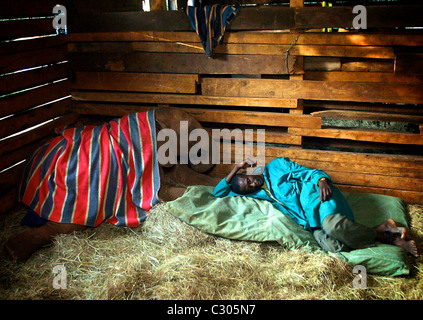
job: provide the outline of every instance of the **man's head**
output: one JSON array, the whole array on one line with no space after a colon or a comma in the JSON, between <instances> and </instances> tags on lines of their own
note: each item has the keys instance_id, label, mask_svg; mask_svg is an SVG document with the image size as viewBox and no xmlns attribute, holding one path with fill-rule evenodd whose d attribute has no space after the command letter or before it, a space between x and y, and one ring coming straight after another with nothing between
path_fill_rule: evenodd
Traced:
<instances>
[{"instance_id":1,"label":"man's head","mask_svg":"<svg viewBox=\"0 0 423 320\"><path fill-rule=\"evenodd\" d=\"M239 194L243 195L247 194L252 193L259 190L263 185L264 183L264 177L262 174L258 175L254 175L236 174L231 180L231 190L236 193Z\"/></svg>"}]
</instances>

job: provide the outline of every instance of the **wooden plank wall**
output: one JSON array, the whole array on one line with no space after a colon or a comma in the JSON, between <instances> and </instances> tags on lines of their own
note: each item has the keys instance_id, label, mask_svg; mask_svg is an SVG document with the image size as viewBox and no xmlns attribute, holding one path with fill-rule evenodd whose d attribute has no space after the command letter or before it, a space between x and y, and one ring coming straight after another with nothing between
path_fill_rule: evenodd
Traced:
<instances>
[{"instance_id":1,"label":"wooden plank wall","mask_svg":"<svg viewBox=\"0 0 423 320\"><path fill-rule=\"evenodd\" d=\"M75 123L76 115L71 113L69 109L70 101L70 87L68 78L67 35L55 36L56 32L52 25L52 11L57 1L45 0L37 1L37 5L28 0L19 0L12 2L1 1L0 8L0 180L0 213L4 213L16 204L17 187L24 161L39 144L44 139L48 138L56 126Z\"/></svg>"},{"instance_id":2,"label":"wooden plank wall","mask_svg":"<svg viewBox=\"0 0 423 320\"><path fill-rule=\"evenodd\" d=\"M422 5L367 6L368 29L359 31L352 29L352 7L344 6L329 8L304 5L303 1L292 1L291 5L271 6L243 7L226 32L223 45L216 48L214 59L207 59L197 36L183 11L123 12L90 15L90 21L82 14L75 23L69 46L73 76L71 84L75 110L81 115L97 117L101 115L117 116L162 105L178 106L191 113L208 128L262 128L266 130L266 161L278 156L287 156L303 165L327 171L342 190L354 192L368 192L397 196L411 203L423 203L423 109L422 54L423 34L408 27L421 27ZM218 165L211 173L223 177L230 169L231 165ZM322 32L322 28L330 28L337 32ZM125 19L125 25L118 23Z\"/></svg>"}]
</instances>

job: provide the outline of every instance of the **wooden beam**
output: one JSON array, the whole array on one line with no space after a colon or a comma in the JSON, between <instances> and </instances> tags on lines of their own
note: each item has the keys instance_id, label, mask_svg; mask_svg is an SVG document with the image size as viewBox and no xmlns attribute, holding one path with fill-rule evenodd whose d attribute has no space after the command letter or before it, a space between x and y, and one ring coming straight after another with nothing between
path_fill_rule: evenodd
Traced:
<instances>
[{"instance_id":1,"label":"wooden beam","mask_svg":"<svg viewBox=\"0 0 423 320\"><path fill-rule=\"evenodd\" d=\"M289 134L324 138L343 139L359 141L364 141L399 144L412 145L423 145L423 137L419 134L412 134L396 132L371 131L355 129L332 129L322 128L324 129L289 128L288 130Z\"/></svg>"},{"instance_id":2,"label":"wooden beam","mask_svg":"<svg viewBox=\"0 0 423 320\"><path fill-rule=\"evenodd\" d=\"M30 108L56 100L70 95L70 85L68 79L63 81L57 82L26 91L8 96L0 99L0 116L5 116L20 112Z\"/></svg>"},{"instance_id":3,"label":"wooden beam","mask_svg":"<svg viewBox=\"0 0 423 320\"><path fill-rule=\"evenodd\" d=\"M319 118L315 118L305 115L294 115L285 113L263 112L234 111L226 110L197 109L185 108L185 110L195 117L199 121L209 122L228 123L248 124L255 125L291 127L321 128L321 120ZM311 120L313 119L319 119L318 121Z\"/></svg>"},{"instance_id":4,"label":"wooden beam","mask_svg":"<svg viewBox=\"0 0 423 320\"><path fill-rule=\"evenodd\" d=\"M199 80L199 75L177 74L162 74L140 73L103 72L76 72L76 81L71 83L72 89L94 90L113 91L129 91L146 92L169 93L175 93L196 94L196 85Z\"/></svg>"},{"instance_id":5,"label":"wooden beam","mask_svg":"<svg viewBox=\"0 0 423 320\"><path fill-rule=\"evenodd\" d=\"M11 135L20 131L60 116L66 113L68 107L70 102L69 98L54 102L53 102L44 106L22 113L12 117L5 118L0 121L0 137L2 138Z\"/></svg>"},{"instance_id":6,"label":"wooden beam","mask_svg":"<svg viewBox=\"0 0 423 320\"><path fill-rule=\"evenodd\" d=\"M423 5L401 5L379 6L372 6L366 5L367 21L367 28L384 28L407 27L423 27L421 17L423 14ZM296 19L296 28L312 29L316 29L328 27L354 28L353 24L354 18L358 15L353 13L353 7L347 6L335 6L326 8L316 7L307 7L297 10Z\"/></svg>"},{"instance_id":7,"label":"wooden beam","mask_svg":"<svg viewBox=\"0 0 423 320\"><path fill-rule=\"evenodd\" d=\"M149 12L124 12L102 13L93 12L88 14L82 13L74 16L72 22L71 31L75 33L86 32L112 32L135 31L192 31L188 16L183 10L172 11L158 10ZM292 8L280 6L261 6L259 7L243 7L227 28L227 30L280 30L292 28L295 24L294 17L296 11Z\"/></svg>"},{"instance_id":8,"label":"wooden beam","mask_svg":"<svg viewBox=\"0 0 423 320\"><path fill-rule=\"evenodd\" d=\"M226 96L259 97L290 99L297 98L301 99L316 100L348 101L367 102L404 103L418 104L423 103L423 85L421 84L360 83L356 82L326 82L303 80L305 81L264 79L227 79L205 78L201 80L203 95Z\"/></svg>"},{"instance_id":9,"label":"wooden beam","mask_svg":"<svg viewBox=\"0 0 423 320\"><path fill-rule=\"evenodd\" d=\"M124 92L84 91L72 90L72 99L79 101L85 101L137 103L173 104L206 105L231 106L256 107L283 108L296 108L296 100L294 99L251 98L235 97L222 97L199 95L167 94L135 93L137 92Z\"/></svg>"},{"instance_id":10,"label":"wooden beam","mask_svg":"<svg viewBox=\"0 0 423 320\"><path fill-rule=\"evenodd\" d=\"M228 27L227 30L274 30L299 29L317 29L327 27L353 27L352 23L356 15L352 11L352 7L340 6L330 8L312 7L299 8L280 6L260 6L256 7L243 7ZM181 10L171 11L160 10L148 12L125 12L99 13L95 12L75 15L72 21L72 32L104 32L127 31L188 31L193 29L185 12ZM367 28L422 27L421 17L423 12L423 5L393 5L391 6L366 6L368 19Z\"/></svg>"},{"instance_id":11,"label":"wooden beam","mask_svg":"<svg viewBox=\"0 0 423 320\"><path fill-rule=\"evenodd\" d=\"M305 80L326 81L344 81L367 82L394 83L423 83L423 77L420 76L402 75L392 73L378 72L340 72L334 71L330 72L318 71L307 71L304 76Z\"/></svg>"},{"instance_id":12,"label":"wooden beam","mask_svg":"<svg viewBox=\"0 0 423 320\"><path fill-rule=\"evenodd\" d=\"M423 192L415 191L398 190L374 187L357 186L341 185L335 184L340 190L344 192L357 193L363 193L380 194L399 198L403 200L409 204L423 204Z\"/></svg>"},{"instance_id":13,"label":"wooden beam","mask_svg":"<svg viewBox=\"0 0 423 320\"><path fill-rule=\"evenodd\" d=\"M53 133L54 133L54 129L60 126L66 126L73 125L76 121L77 115L74 113L68 113L52 121L45 124L34 129L17 135L6 139L2 140L0 146L0 155L4 155L11 154L15 150L21 148L26 145L33 143L44 138Z\"/></svg>"},{"instance_id":14,"label":"wooden beam","mask_svg":"<svg viewBox=\"0 0 423 320\"><path fill-rule=\"evenodd\" d=\"M304 115L292 115L287 113L267 112L253 112L243 111L221 110L206 109L182 108L199 121L204 122L224 123L267 126L282 127L290 126L295 127L321 128L321 119L315 117ZM155 107L141 106L119 105L83 103L73 103L73 109L81 114L123 115L132 112L137 112L154 108Z\"/></svg>"},{"instance_id":15,"label":"wooden beam","mask_svg":"<svg viewBox=\"0 0 423 320\"><path fill-rule=\"evenodd\" d=\"M207 74L287 74L292 72L295 60L292 56L288 57L288 64L285 56L245 55L222 55L216 54L213 59L206 58L205 54L153 53L134 52L130 53L69 53L69 57L72 71L113 71L163 73Z\"/></svg>"},{"instance_id":16,"label":"wooden beam","mask_svg":"<svg viewBox=\"0 0 423 320\"><path fill-rule=\"evenodd\" d=\"M287 50L290 49L290 55L334 57L352 57L369 58L394 59L395 56L392 48L388 47L362 46L363 47L351 46L333 46L311 45L295 45L291 47L290 45L266 44L249 44L225 43L214 48L214 53L231 54L251 54L274 55L285 55ZM132 42L132 49L135 51L154 52L202 53L204 50L199 42L152 42ZM104 48L104 43L91 43L85 46L80 45L70 50L73 52L88 50L95 51L96 46Z\"/></svg>"},{"instance_id":17,"label":"wooden beam","mask_svg":"<svg viewBox=\"0 0 423 320\"><path fill-rule=\"evenodd\" d=\"M61 64L56 64L27 71L12 74L8 75L2 76L2 80L0 83L0 95L10 93L44 84L47 83L66 78L68 77L68 63L59 63Z\"/></svg>"},{"instance_id":18,"label":"wooden beam","mask_svg":"<svg viewBox=\"0 0 423 320\"><path fill-rule=\"evenodd\" d=\"M20 41L0 42L0 54L6 54L23 52L28 51L32 51L54 47L60 47L66 45L69 41L69 35L60 35L58 36L49 36L39 37L28 39L24 41Z\"/></svg>"},{"instance_id":19,"label":"wooden beam","mask_svg":"<svg viewBox=\"0 0 423 320\"><path fill-rule=\"evenodd\" d=\"M280 32L264 31L260 32L254 31L241 31L237 32L225 32L224 43L265 44L291 45L297 37L296 45L347 46L423 46L423 34L397 33L298 33ZM70 33L70 42L114 41L138 41L183 42L199 42L198 36L194 31L188 32L171 32L149 31L113 32Z\"/></svg>"},{"instance_id":20,"label":"wooden beam","mask_svg":"<svg viewBox=\"0 0 423 320\"><path fill-rule=\"evenodd\" d=\"M375 166L393 168L401 168L401 170L422 170L421 164L423 160L423 156L409 155L372 154L368 153L341 152L335 151L313 150L304 149L300 150L285 148L270 147L266 147L266 157L276 157L285 156L296 161L306 160L318 163L320 161L325 161L329 163L333 163L337 162L341 163L352 164L356 163L361 165L370 167Z\"/></svg>"},{"instance_id":21,"label":"wooden beam","mask_svg":"<svg viewBox=\"0 0 423 320\"><path fill-rule=\"evenodd\" d=\"M379 60L371 59L359 59L361 60L350 58L342 58L342 72L377 72L394 73L394 59L377 59Z\"/></svg>"},{"instance_id":22,"label":"wooden beam","mask_svg":"<svg viewBox=\"0 0 423 320\"><path fill-rule=\"evenodd\" d=\"M33 67L37 67L68 60L66 44L61 46L53 47L31 51L27 51L19 53L15 53L5 54L0 56L0 74L10 73L16 71Z\"/></svg>"},{"instance_id":23,"label":"wooden beam","mask_svg":"<svg viewBox=\"0 0 423 320\"><path fill-rule=\"evenodd\" d=\"M41 18L39 19L11 20L0 21L0 40L11 40L19 38L37 36L57 34L52 25L52 18Z\"/></svg>"}]
</instances>

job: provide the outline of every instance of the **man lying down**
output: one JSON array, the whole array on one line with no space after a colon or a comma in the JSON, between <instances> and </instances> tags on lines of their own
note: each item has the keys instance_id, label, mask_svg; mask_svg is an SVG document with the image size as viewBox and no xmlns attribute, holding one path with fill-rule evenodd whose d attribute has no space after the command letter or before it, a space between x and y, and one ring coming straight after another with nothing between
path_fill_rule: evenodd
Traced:
<instances>
[{"instance_id":1,"label":"man lying down","mask_svg":"<svg viewBox=\"0 0 423 320\"><path fill-rule=\"evenodd\" d=\"M287 158L276 158L264 167L262 174L256 169L253 175L239 174L238 171L245 168L255 166L255 163L248 159L236 165L226 178L222 179L216 186L213 193L214 197L243 196L270 201L273 205L300 225L311 232L322 249L331 252L338 252L374 246L376 241L395 245L404 249L414 256L419 257L415 241L410 239L406 229L397 225L394 220L390 219L378 226L371 228L355 222L353 214L343 194L333 185L329 176L323 171L319 169L309 169L291 161Z\"/></svg>"},{"instance_id":2,"label":"man lying down","mask_svg":"<svg viewBox=\"0 0 423 320\"><path fill-rule=\"evenodd\" d=\"M70 233L89 227L96 227L106 221L118 226L138 227L146 218L148 212L158 201L171 201L183 195L188 185L205 185L214 186L220 179L203 174L213 166L204 164L186 165L168 163L163 165L158 161L157 150L167 141L158 141L157 136L161 129L172 129L178 138L181 136L181 121L187 121L188 132L201 127L200 123L181 109L175 108L160 108L150 111L130 114L119 119L115 119L100 126L85 126L73 128L63 128L58 135L39 147L26 163L19 192L19 199L33 211L43 226L28 230L5 243L6 250L13 260L26 260L34 252L41 247L51 243L56 235ZM197 142L188 141L188 150Z\"/></svg>"}]
</instances>

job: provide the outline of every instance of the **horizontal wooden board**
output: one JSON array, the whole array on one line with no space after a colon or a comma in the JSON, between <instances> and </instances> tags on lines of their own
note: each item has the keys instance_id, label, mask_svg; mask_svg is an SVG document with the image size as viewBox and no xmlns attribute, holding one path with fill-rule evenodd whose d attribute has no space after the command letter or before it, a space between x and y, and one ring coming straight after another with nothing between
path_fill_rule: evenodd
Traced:
<instances>
[{"instance_id":1,"label":"horizontal wooden board","mask_svg":"<svg viewBox=\"0 0 423 320\"><path fill-rule=\"evenodd\" d=\"M68 43L69 39L69 35L54 35L52 36L34 37L23 40L17 41L0 42L0 54L6 54L22 52L28 51L32 51L49 48L50 47L57 47L62 46Z\"/></svg>"},{"instance_id":2,"label":"horizontal wooden board","mask_svg":"<svg viewBox=\"0 0 423 320\"><path fill-rule=\"evenodd\" d=\"M77 117L76 113L68 113L58 118L31 130L24 132L8 138L1 141L0 146L0 155L5 155L11 153L15 150L21 148L26 145L33 143L53 133L55 128L62 126L68 126L74 124L76 121Z\"/></svg>"},{"instance_id":3,"label":"horizontal wooden board","mask_svg":"<svg viewBox=\"0 0 423 320\"><path fill-rule=\"evenodd\" d=\"M345 172L326 171L333 180L340 184L353 185L368 187L374 187L392 189L414 191L418 191L423 190L423 179L410 178L400 177L394 177L387 175L363 174L357 173L353 175L344 173Z\"/></svg>"},{"instance_id":4,"label":"horizontal wooden board","mask_svg":"<svg viewBox=\"0 0 423 320\"><path fill-rule=\"evenodd\" d=\"M69 53L69 58L73 71L114 71L164 73L203 74L286 74L292 72L294 67L295 57L289 56L287 64L285 56L243 55L220 55L216 54L213 59L208 58L203 54L158 53L152 53L135 52L126 54L112 53Z\"/></svg>"},{"instance_id":5,"label":"horizontal wooden board","mask_svg":"<svg viewBox=\"0 0 423 320\"><path fill-rule=\"evenodd\" d=\"M328 27L353 27L353 21L356 15L352 11L352 7L340 7L324 8L317 6L301 8L292 8L284 6L255 6L251 7L242 7L235 18L227 28L229 30L268 30L299 29L312 29ZM133 12L124 12L77 14L71 27L73 32L100 32L153 30L158 31L182 31L191 30L188 17L183 10L171 11ZM423 6L419 5L389 6L366 6L368 17L367 28L381 27L385 28L404 27L408 26L415 27L422 26L420 18L423 12Z\"/></svg>"},{"instance_id":6,"label":"horizontal wooden board","mask_svg":"<svg viewBox=\"0 0 423 320\"><path fill-rule=\"evenodd\" d=\"M226 97L221 97L198 95L168 94L153 94L145 93L123 92L84 91L74 90L72 92L72 98L77 101L88 101L109 102L142 103L169 104L211 105L222 106L264 107L277 108L297 108L296 99L282 99L260 98Z\"/></svg>"},{"instance_id":7,"label":"horizontal wooden board","mask_svg":"<svg viewBox=\"0 0 423 320\"><path fill-rule=\"evenodd\" d=\"M324 171L330 171L342 173L348 173L352 175L359 174L372 174L390 176L400 178L410 178L423 179L423 168L419 169L408 169L392 167L380 166L376 162L371 166L362 164L358 162L353 162L349 163L343 162L333 162L325 161L325 157L319 160L321 161L313 161L301 159L297 161L302 165L311 168L318 168Z\"/></svg>"},{"instance_id":8,"label":"horizontal wooden board","mask_svg":"<svg viewBox=\"0 0 423 320\"><path fill-rule=\"evenodd\" d=\"M362 83L354 82L336 82L284 80L250 79L227 79L205 78L201 80L203 95L228 96L259 97L291 99L295 98L313 100L352 101L363 102L408 103L418 104L423 103L423 84Z\"/></svg>"},{"instance_id":9,"label":"horizontal wooden board","mask_svg":"<svg viewBox=\"0 0 423 320\"><path fill-rule=\"evenodd\" d=\"M58 82L42 86L35 89L30 90L8 96L0 99L0 116L5 116L20 112L30 108L50 102L70 95L70 85L68 80Z\"/></svg>"},{"instance_id":10,"label":"horizontal wooden board","mask_svg":"<svg viewBox=\"0 0 423 320\"><path fill-rule=\"evenodd\" d=\"M282 144L291 145L301 145L302 140L302 136L296 136L288 134L265 129L265 140L259 142L270 143ZM242 140L240 141L246 142L250 142L257 143L257 129L264 129L262 128L256 128L252 129L253 131L252 139L250 139L250 136L245 134L246 133L245 128L236 128L242 130L242 135L239 136ZM218 129L216 128L209 128L202 125L208 132L211 138L213 133L212 129ZM238 141L238 135L230 138L234 141ZM215 139L212 139L217 142L221 142ZM232 130L232 128L230 129L227 130Z\"/></svg>"},{"instance_id":11,"label":"horizontal wooden board","mask_svg":"<svg viewBox=\"0 0 423 320\"><path fill-rule=\"evenodd\" d=\"M16 71L33 67L36 67L69 60L68 59L67 47L64 45L60 46L18 53L5 54L0 56L0 74L10 73Z\"/></svg>"},{"instance_id":12,"label":"horizontal wooden board","mask_svg":"<svg viewBox=\"0 0 423 320\"><path fill-rule=\"evenodd\" d=\"M401 168L401 170L412 170L416 169L420 170L422 169L421 165L423 160L423 156L403 155L377 154L345 152L330 151L286 148L268 147L266 149L266 156L273 157L285 156L296 161L305 160L315 162L324 161L331 163L359 164L363 166L373 167L374 166L392 168Z\"/></svg>"},{"instance_id":13,"label":"horizontal wooden board","mask_svg":"<svg viewBox=\"0 0 423 320\"><path fill-rule=\"evenodd\" d=\"M271 126L292 127L321 128L321 118L315 118L305 115L294 115L286 113L264 112L233 111L227 110L197 109L183 108L197 119L197 120L206 122L233 123Z\"/></svg>"},{"instance_id":14,"label":"horizontal wooden board","mask_svg":"<svg viewBox=\"0 0 423 320\"><path fill-rule=\"evenodd\" d=\"M226 32L223 43L253 44L302 45L344 46L423 46L423 34L419 33L395 32L397 33L368 33L346 32L318 33L301 33L278 31L242 31L238 32ZM199 42L199 37L194 31L188 32L169 32L147 31L134 31L130 32L99 32L73 33L69 35L71 42L113 41L149 41L172 42Z\"/></svg>"},{"instance_id":15,"label":"horizontal wooden board","mask_svg":"<svg viewBox=\"0 0 423 320\"><path fill-rule=\"evenodd\" d=\"M78 14L75 18L72 24L72 32L102 32L125 31L155 30L158 31L187 31L192 30L187 14L181 10L176 11L127 12L100 13L94 12L87 14ZM229 30L239 30L286 29L292 28L295 24L294 19L295 10L288 7L271 6L273 7L243 7L227 28Z\"/></svg>"},{"instance_id":16,"label":"horizontal wooden board","mask_svg":"<svg viewBox=\"0 0 423 320\"><path fill-rule=\"evenodd\" d=\"M339 189L344 192L357 193L365 193L380 194L399 198L403 200L409 204L423 204L423 192L415 191L406 191L402 190L388 189L371 187L355 186L341 185L335 184Z\"/></svg>"},{"instance_id":17,"label":"horizontal wooden board","mask_svg":"<svg viewBox=\"0 0 423 320\"><path fill-rule=\"evenodd\" d=\"M423 145L423 137L419 134L413 134L394 132L372 131L363 130L359 129L328 129L326 128L317 130L315 129L307 129L289 128L288 130L290 134L297 135L317 137L324 138L343 139L359 141L366 141L386 143L401 144L419 145Z\"/></svg>"},{"instance_id":18,"label":"horizontal wooden board","mask_svg":"<svg viewBox=\"0 0 423 320\"><path fill-rule=\"evenodd\" d=\"M138 73L106 72L77 72L75 81L71 83L73 89L95 90L114 91L128 91L145 92L168 93L175 93L196 94L196 86L199 79L199 75L179 74L160 74Z\"/></svg>"},{"instance_id":19,"label":"horizontal wooden board","mask_svg":"<svg viewBox=\"0 0 423 320\"><path fill-rule=\"evenodd\" d=\"M43 18L41 19L30 19L20 20L0 21L0 40L9 40L21 38L25 37L29 37L55 34L56 32L52 24L53 18Z\"/></svg>"},{"instance_id":20,"label":"horizontal wooden board","mask_svg":"<svg viewBox=\"0 0 423 320\"><path fill-rule=\"evenodd\" d=\"M42 67L34 69L27 71L15 73L8 75L2 77L2 81L0 83L0 95L38 86L43 84L68 77L68 64L66 63L57 64L51 65L47 67Z\"/></svg>"},{"instance_id":21,"label":"horizontal wooden board","mask_svg":"<svg viewBox=\"0 0 423 320\"><path fill-rule=\"evenodd\" d=\"M327 81L345 81L368 82L395 83L423 83L423 77L419 76L401 75L393 73L379 72L351 72L353 71L345 72L339 72L335 71L331 72L317 71L307 71L304 75L304 80Z\"/></svg>"},{"instance_id":22,"label":"horizontal wooden board","mask_svg":"<svg viewBox=\"0 0 423 320\"><path fill-rule=\"evenodd\" d=\"M421 16L423 15L423 6L419 5L402 5L380 6L372 6L366 5L367 28L383 28L406 27L417 27L422 26ZM352 7L338 6L324 8L318 7L308 7L297 9L296 22L296 27L301 28L312 29L330 27L335 27L352 28L354 19L358 14L353 13Z\"/></svg>"},{"instance_id":23,"label":"horizontal wooden board","mask_svg":"<svg viewBox=\"0 0 423 320\"><path fill-rule=\"evenodd\" d=\"M294 115L287 113L265 112L252 112L244 111L222 110L187 108L181 108L189 113L200 122L206 122L259 125L266 126L286 127L288 126L299 127L320 128L321 122L320 118L304 115ZM150 109L155 107L141 106L119 105L111 105L80 102L72 104L72 110L81 114L122 115L132 112L137 112Z\"/></svg>"},{"instance_id":24,"label":"horizontal wooden board","mask_svg":"<svg viewBox=\"0 0 423 320\"><path fill-rule=\"evenodd\" d=\"M395 56L392 48L388 47L362 46L364 47L350 46L334 46L312 45L296 45L292 46L288 45L270 44L249 44L225 43L216 47L214 53L235 54L253 54L276 55L285 55L288 50L290 55L311 56L340 57L380 58L381 59L394 59ZM132 48L134 51L153 52L172 52L195 53L202 53L204 50L200 42L162 42L146 41L144 42L132 42ZM91 45L90 48L86 47L80 46L79 50L95 50L95 46Z\"/></svg>"},{"instance_id":25,"label":"horizontal wooden board","mask_svg":"<svg viewBox=\"0 0 423 320\"><path fill-rule=\"evenodd\" d=\"M70 97L56 102L51 103L41 107L19 114L15 116L6 118L0 121L0 137L2 138L11 135L20 131L39 124L51 119L58 117L66 113L70 102Z\"/></svg>"},{"instance_id":26,"label":"horizontal wooden board","mask_svg":"<svg viewBox=\"0 0 423 320\"><path fill-rule=\"evenodd\" d=\"M341 70L344 72L377 72L394 73L394 59L364 59L346 58L342 58L342 66Z\"/></svg>"},{"instance_id":27,"label":"horizontal wooden board","mask_svg":"<svg viewBox=\"0 0 423 320\"><path fill-rule=\"evenodd\" d=\"M39 140L24 146L20 148L15 150L11 153L7 153L7 154L1 156L0 161L0 171L10 167L25 159L31 155L39 146L40 144L40 140ZM42 138L44 137L39 137Z\"/></svg>"}]
</instances>

